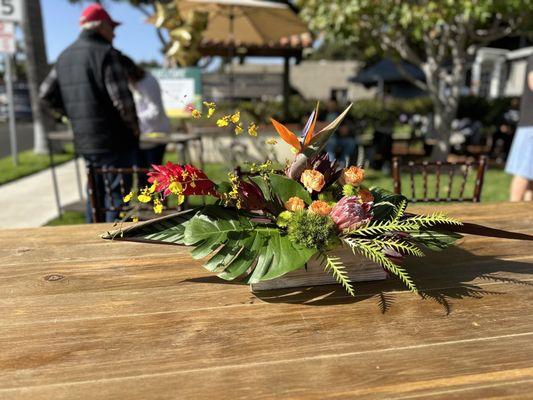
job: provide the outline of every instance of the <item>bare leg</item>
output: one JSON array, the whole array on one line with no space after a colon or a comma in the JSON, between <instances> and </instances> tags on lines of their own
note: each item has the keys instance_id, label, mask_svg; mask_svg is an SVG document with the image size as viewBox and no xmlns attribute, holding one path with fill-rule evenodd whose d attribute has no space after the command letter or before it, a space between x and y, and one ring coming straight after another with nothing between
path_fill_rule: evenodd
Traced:
<instances>
[{"instance_id":1,"label":"bare leg","mask_svg":"<svg viewBox=\"0 0 533 400\"><path fill-rule=\"evenodd\" d=\"M510 201L515 202L524 200L524 196L528 188L529 184L529 180L523 177L519 176L514 176L511 183L510 190Z\"/></svg>"},{"instance_id":2,"label":"bare leg","mask_svg":"<svg viewBox=\"0 0 533 400\"><path fill-rule=\"evenodd\" d=\"M533 201L533 181L529 181L527 189L524 195L524 201Z\"/></svg>"}]
</instances>

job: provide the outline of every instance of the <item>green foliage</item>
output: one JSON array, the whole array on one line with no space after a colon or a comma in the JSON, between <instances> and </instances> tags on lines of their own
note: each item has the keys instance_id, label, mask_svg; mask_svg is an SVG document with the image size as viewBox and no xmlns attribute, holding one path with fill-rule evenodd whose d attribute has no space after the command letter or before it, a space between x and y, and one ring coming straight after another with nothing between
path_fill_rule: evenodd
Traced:
<instances>
[{"instance_id":1,"label":"green foliage","mask_svg":"<svg viewBox=\"0 0 533 400\"><path fill-rule=\"evenodd\" d=\"M324 260L323 263L325 264L324 269L327 272L331 272L334 277L345 289L351 296L355 296L355 292L350 280L346 272L346 268L339 256L325 255L323 256Z\"/></svg>"},{"instance_id":2,"label":"green foliage","mask_svg":"<svg viewBox=\"0 0 533 400\"><path fill-rule=\"evenodd\" d=\"M343 184L342 192L343 196L354 196L358 194L359 192L358 188L354 186L349 184L345 184L344 186Z\"/></svg>"},{"instance_id":3,"label":"green foliage","mask_svg":"<svg viewBox=\"0 0 533 400\"><path fill-rule=\"evenodd\" d=\"M352 250L355 254L357 252L381 266L401 279L404 284L412 291L416 293L417 290L410 277L404 269L391 261L384 253L384 244L378 240L372 239L366 239L350 237L344 237L343 240Z\"/></svg>"},{"instance_id":4,"label":"green foliage","mask_svg":"<svg viewBox=\"0 0 533 400\"><path fill-rule=\"evenodd\" d=\"M279 227L288 227L289 224L294 214L292 212L288 211L283 211L278 215L277 220L276 222Z\"/></svg>"},{"instance_id":5,"label":"green foliage","mask_svg":"<svg viewBox=\"0 0 533 400\"><path fill-rule=\"evenodd\" d=\"M288 227L288 236L292 242L304 247L313 249L324 250L332 246L337 237L336 231L336 227L331 217L303 211L294 213Z\"/></svg>"},{"instance_id":6,"label":"green foliage","mask_svg":"<svg viewBox=\"0 0 533 400\"><path fill-rule=\"evenodd\" d=\"M267 178L268 179L258 176L251 177L251 180L258 185L267 200L274 200L277 196L283 203L287 201L292 197L300 197L306 204L310 204L312 200L309 193L299 182L291 179L284 175L274 174L269 174Z\"/></svg>"},{"instance_id":7,"label":"green foliage","mask_svg":"<svg viewBox=\"0 0 533 400\"><path fill-rule=\"evenodd\" d=\"M183 239L184 244L196 246L191 255L196 258L203 258L211 254L210 259L204 264L205 268L211 271L217 272L219 277L230 280L246 273L250 269L252 270L248 279L248 284L279 277L290 271L302 268L316 251L315 249L304 248L295 244L274 225L259 224L251 223L249 215L214 206L210 206L198 211L190 220L183 224L185 228Z\"/></svg>"}]
</instances>

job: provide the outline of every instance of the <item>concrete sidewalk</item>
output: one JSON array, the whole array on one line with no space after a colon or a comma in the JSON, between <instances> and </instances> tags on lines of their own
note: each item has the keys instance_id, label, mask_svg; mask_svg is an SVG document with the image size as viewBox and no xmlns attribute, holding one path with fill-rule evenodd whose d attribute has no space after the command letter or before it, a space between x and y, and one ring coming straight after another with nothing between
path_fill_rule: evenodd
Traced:
<instances>
[{"instance_id":1,"label":"concrete sidewalk","mask_svg":"<svg viewBox=\"0 0 533 400\"><path fill-rule=\"evenodd\" d=\"M57 208L53 190L51 170L47 169L37 173L0 186L0 225L3 229L8 228L39 227L58 216ZM81 201L76 178L75 161L73 160L56 167L61 203L63 207L70 204ZM80 158L79 162L83 194L85 196L86 179L84 162Z\"/></svg>"}]
</instances>

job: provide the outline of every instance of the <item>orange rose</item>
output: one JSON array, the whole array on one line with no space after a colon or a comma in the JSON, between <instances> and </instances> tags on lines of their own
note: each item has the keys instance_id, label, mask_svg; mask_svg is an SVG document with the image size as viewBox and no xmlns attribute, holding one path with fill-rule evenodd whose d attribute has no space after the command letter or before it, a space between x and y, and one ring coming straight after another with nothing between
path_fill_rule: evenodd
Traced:
<instances>
[{"instance_id":1,"label":"orange rose","mask_svg":"<svg viewBox=\"0 0 533 400\"><path fill-rule=\"evenodd\" d=\"M303 210L305 208L305 204L303 200L301 198L297 197L291 197L288 201L284 203L285 208L289 211L294 212Z\"/></svg>"},{"instance_id":2,"label":"orange rose","mask_svg":"<svg viewBox=\"0 0 533 400\"><path fill-rule=\"evenodd\" d=\"M363 203L367 202L371 202L374 201L374 198L370 191L368 189L364 189L362 187L359 191L359 195Z\"/></svg>"},{"instance_id":3,"label":"orange rose","mask_svg":"<svg viewBox=\"0 0 533 400\"><path fill-rule=\"evenodd\" d=\"M350 166L349 168L345 168L342 173L340 179L341 184L347 184L357 186L364 180L364 176L365 174L364 169L354 166Z\"/></svg>"},{"instance_id":4,"label":"orange rose","mask_svg":"<svg viewBox=\"0 0 533 400\"><path fill-rule=\"evenodd\" d=\"M324 201L316 200L318 201L313 201L309 207L309 212L310 212L324 216L329 215L332 209L332 207L328 205L328 203Z\"/></svg>"},{"instance_id":5,"label":"orange rose","mask_svg":"<svg viewBox=\"0 0 533 400\"><path fill-rule=\"evenodd\" d=\"M313 170L306 170L301 174L300 180L305 187L310 193L313 191L320 192L325 184L325 180L323 174L317 171Z\"/></svg>"}]
</instances>

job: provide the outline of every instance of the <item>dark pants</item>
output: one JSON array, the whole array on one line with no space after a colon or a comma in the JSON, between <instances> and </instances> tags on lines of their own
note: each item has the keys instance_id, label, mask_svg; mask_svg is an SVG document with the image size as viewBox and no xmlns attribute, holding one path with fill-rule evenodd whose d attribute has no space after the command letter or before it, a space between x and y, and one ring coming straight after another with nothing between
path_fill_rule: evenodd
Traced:
<instances>
[{"instance_id":1,"label":"dark pants","mask_svg":"<svg viewBox=\"0 0 533 400\"><path fill-rule=\"evenodd\" d=\"M164 144L148 149L139 149L139 159L138 168L150 168L154 165L162 165L166 148L166 144ZM148 184L146 175L142 174L139 174L139 189L145 186Z\"/></svg>"},{"instance_id":2,"label":"dark pants","mask_svg":"<svg viewBox=\"0 0 533 400\"><path fill-rule=\"evenodd\" d=\"M105 218L105 222L113 222L118 219L120 207L123 202L123 195L130 192L132 184L132 174L125 175L108 173L106 174L94 174L94 193L95 191L94 199L97 203L97 209L106 209ZM131 168L137 164L138 153L138 149L128 149L110 153L83 155L87 166L99 168L105 167L124 168ZM87 223L97 222L93 218L89 194L87 192L86 219Z\"/></svg>"}]
</instances>

